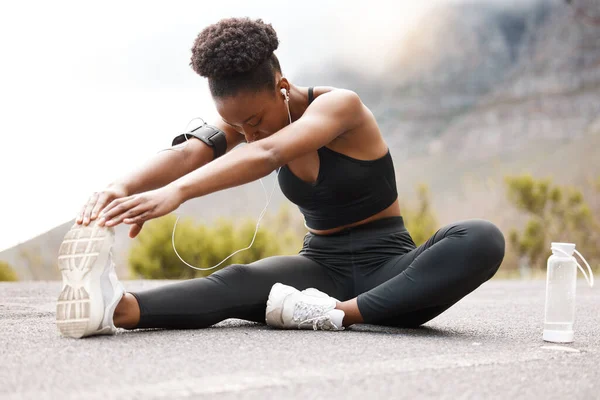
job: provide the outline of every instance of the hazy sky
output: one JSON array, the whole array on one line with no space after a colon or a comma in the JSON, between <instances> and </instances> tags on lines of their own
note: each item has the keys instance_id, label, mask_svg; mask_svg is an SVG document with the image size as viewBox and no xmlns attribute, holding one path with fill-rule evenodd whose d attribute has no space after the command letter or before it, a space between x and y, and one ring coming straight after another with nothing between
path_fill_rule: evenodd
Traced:
<instances>
[{"instance_id":1,"label":"hazy sky","mask_svg":"<svg viewBox=\"0 0 600 400\"><path fill-rule=\"evenodd\" d=\"M0 64L0 178L2 191L0 213L0 251L48 230L74 217L92 192L99 190L162 148L169 146L172 138L183 130L190 119L199 115L210 121L217 116L204 79L195 74L189 66L190 48L196 36L204 27L225 17L238 16L261 18L274 26L280 39L279 56L285 75L294 82L294 74L304 68L335 58L376 72L389 44L424 11L423 2L411 1L215 1L147 1L21 1L3 2L0 6L0 48L2 60ZM327 82L296 82L301 85L327 84Z\"/></svg>"}]
</instances>

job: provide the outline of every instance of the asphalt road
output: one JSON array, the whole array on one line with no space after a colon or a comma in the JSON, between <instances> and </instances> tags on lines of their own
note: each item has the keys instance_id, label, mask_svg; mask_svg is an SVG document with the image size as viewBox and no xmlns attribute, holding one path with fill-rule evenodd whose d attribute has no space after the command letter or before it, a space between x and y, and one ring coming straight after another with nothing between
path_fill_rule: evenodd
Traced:
<instances>
[{"instance_id":1,"label":"asphalt road","mask_svg":"<svg viewBox=\"0 0 600 400\"><path fill-rule=\"evenodd\" d=\"M95 337L79 340L60 337L54 322L55 302L60 286L59 282L0 283L0 399L86 399L133 398L288 399L338 398L353 399L425 398L600 399L600 288L588 288L584 280L578 283L575 343L560 346L542 342L545 281L490 281L420 329L392 329L368 325L357 325L343 332L282 331L239 320L229 320L205 330L120 330L116 336ZM124 281L127 290L160 285L165 281Z\"/></svg>"}]
</instances>

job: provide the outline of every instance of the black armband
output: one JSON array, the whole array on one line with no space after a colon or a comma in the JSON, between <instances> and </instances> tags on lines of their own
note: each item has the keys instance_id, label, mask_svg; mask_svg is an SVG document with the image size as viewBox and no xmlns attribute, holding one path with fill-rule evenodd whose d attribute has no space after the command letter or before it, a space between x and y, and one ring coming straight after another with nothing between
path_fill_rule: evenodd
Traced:
<instances>
[{"instance_id":1,"label":"black armband","mask_svg":"<svg viewBox=\"0 0 600 400\"><path fill-rule=\"evenodd\" d=\"M225 154L227 147L226 135L223 131L211 125L204 123L204 124L190 131L177 136L172 140L172 146L180 144L194 137L200 140L209 146L213 148L214 158L215 159Z\"/></svg>"}]
</instances>

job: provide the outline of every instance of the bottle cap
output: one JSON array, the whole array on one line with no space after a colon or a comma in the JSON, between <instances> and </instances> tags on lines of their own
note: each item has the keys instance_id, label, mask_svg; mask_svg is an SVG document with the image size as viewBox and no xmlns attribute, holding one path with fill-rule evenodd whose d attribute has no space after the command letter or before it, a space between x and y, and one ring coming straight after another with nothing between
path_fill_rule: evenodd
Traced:
<instances>
[{"instance_id":1,"label":"bottle cap","mask_svg":"<svg viewBox=\"0 0 600 400\"><path fill-rule=\"evenodd\" d=\"M564 256L567 254L570 256L572 256L575 250L576 245L572 243L566 243L552 242L551 245L551 249L554 255L559 256ZM558 250L560 251L555 251Z\"/></svg>"}]
</instances>

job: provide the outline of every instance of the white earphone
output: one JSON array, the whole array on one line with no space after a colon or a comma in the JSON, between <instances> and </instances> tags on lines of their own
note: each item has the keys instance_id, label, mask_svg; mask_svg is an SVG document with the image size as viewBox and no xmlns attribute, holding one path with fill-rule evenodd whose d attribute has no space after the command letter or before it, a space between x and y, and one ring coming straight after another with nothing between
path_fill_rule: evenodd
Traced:
<instances>
[{"instance_id":1,"label":"white earphone","mask_svg":"<svg viewBox=\"0 0 600 400\"><path fill-rule=\"evenodd\" d=\"M287 102L289 99L289 95L288 97L287 90L284 88L283 87L280 91L283 96L284 96L284 100Z\"/></svg>"}]
</instances>

